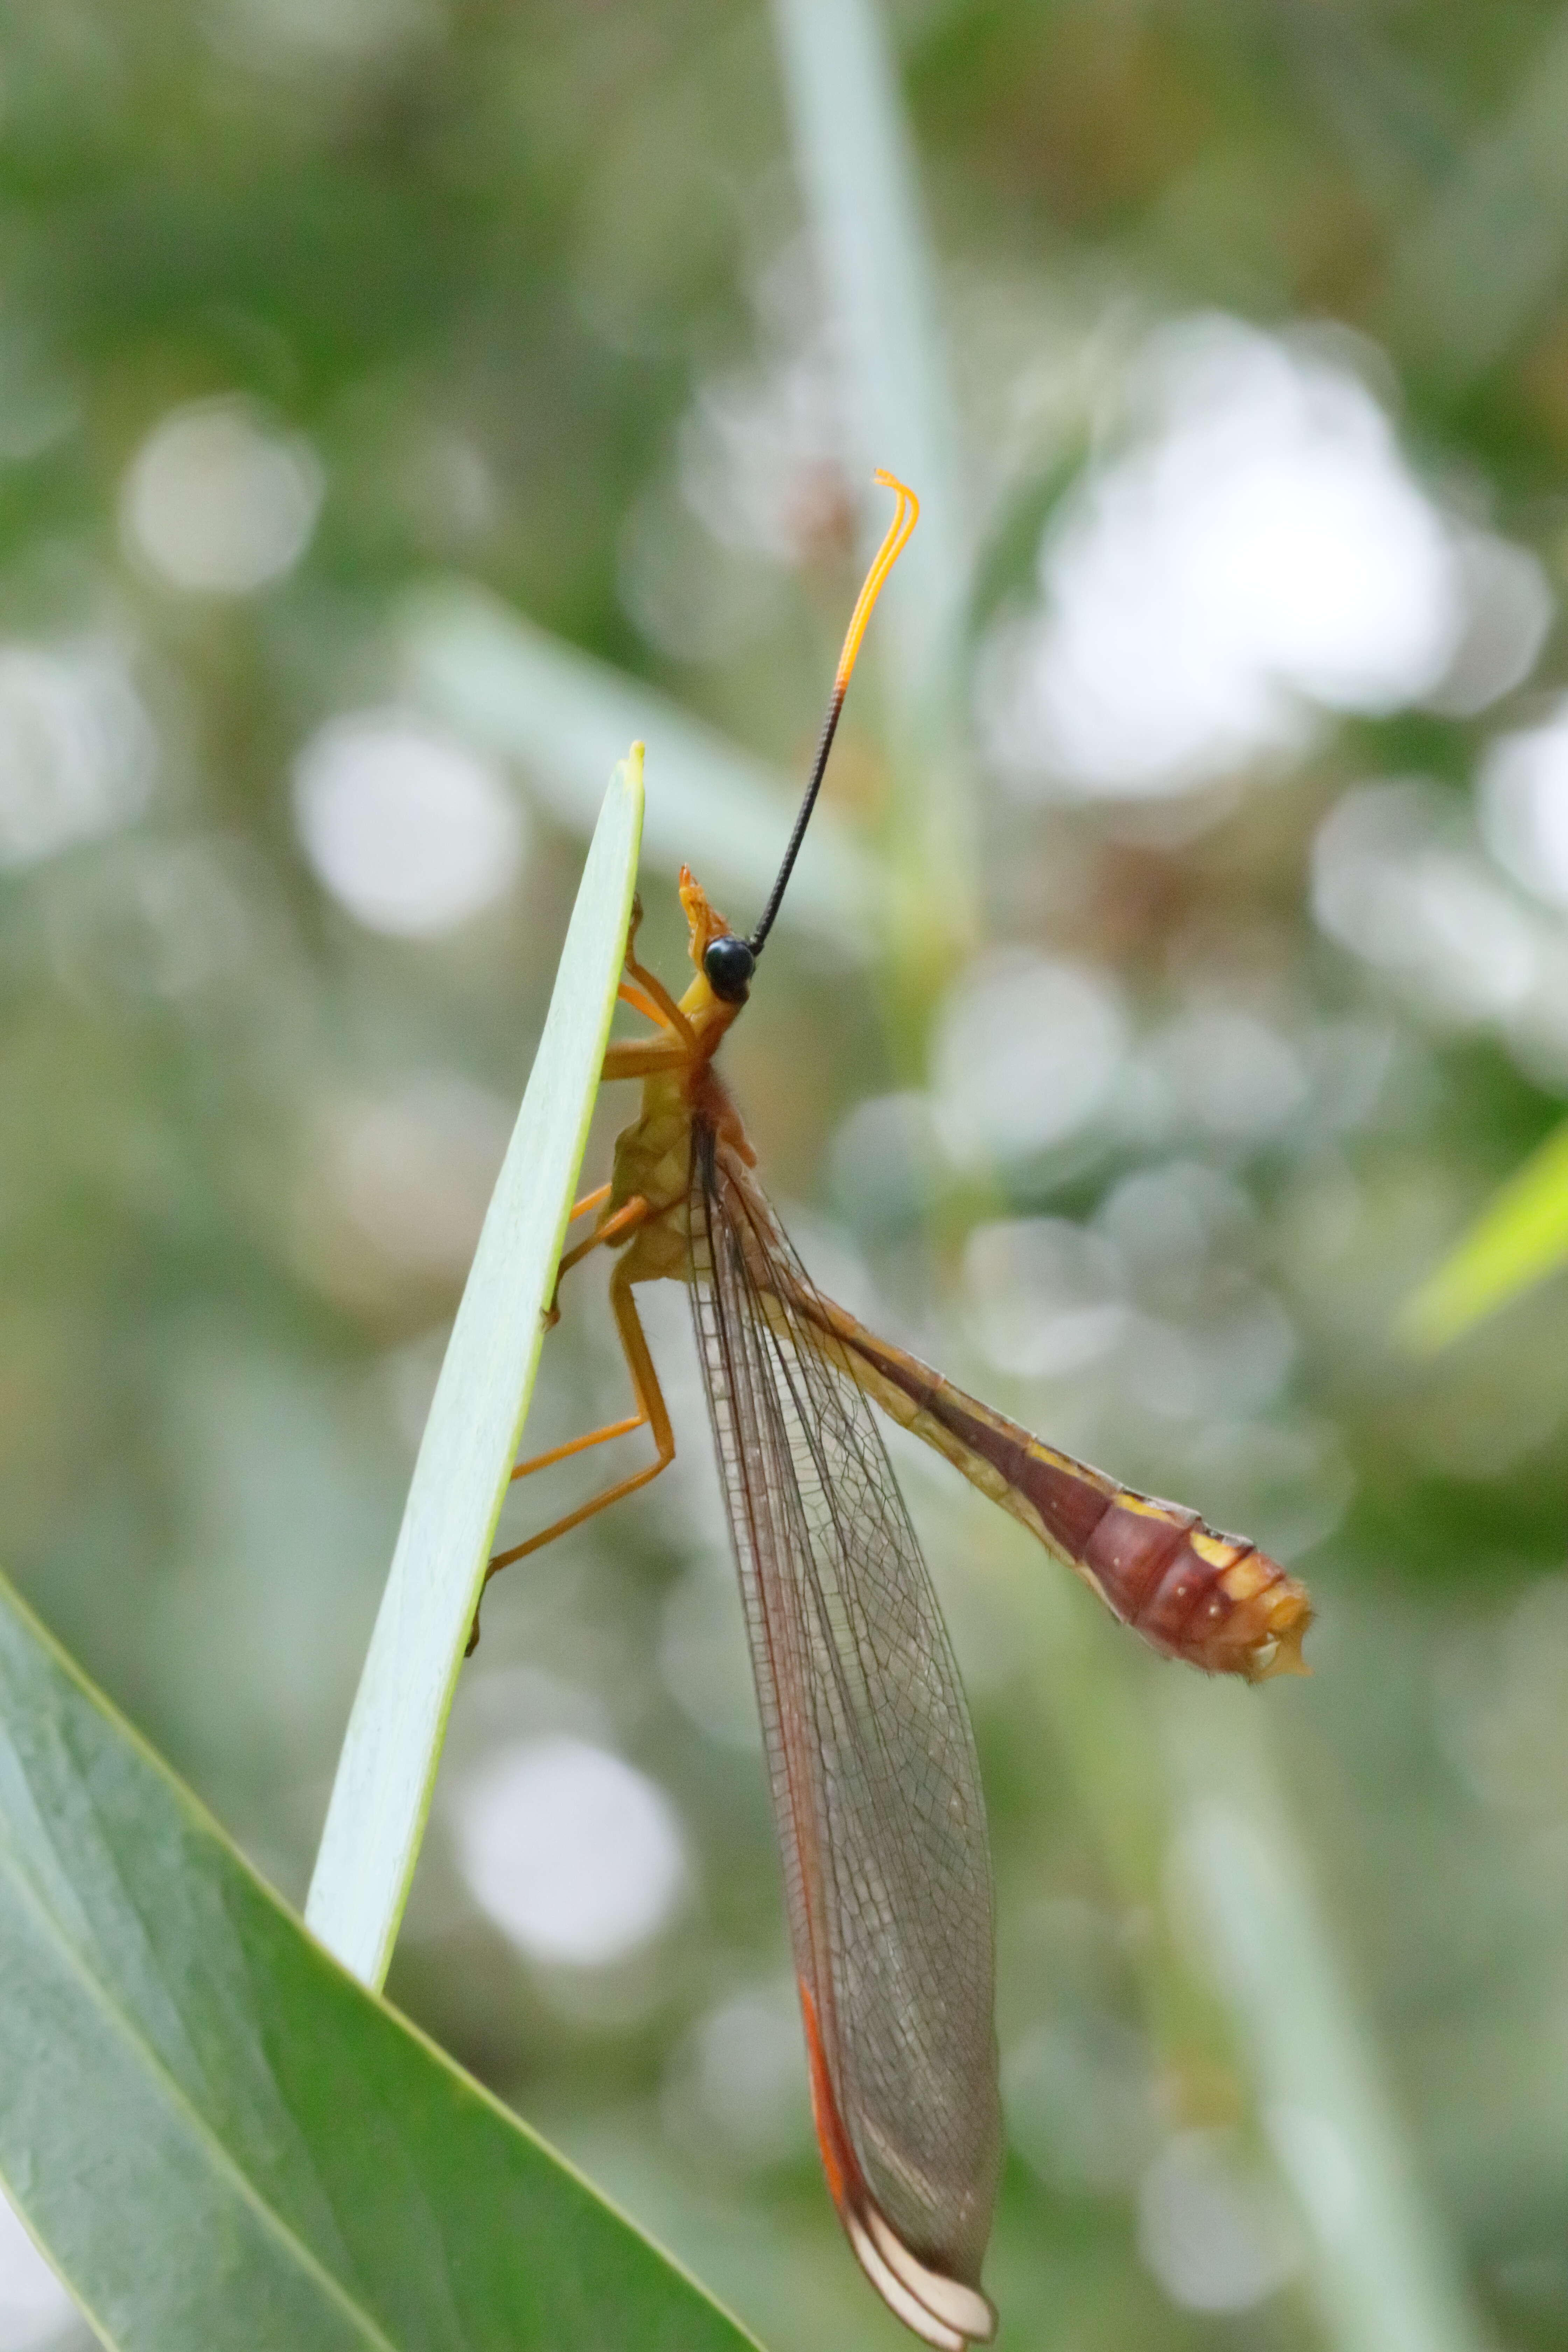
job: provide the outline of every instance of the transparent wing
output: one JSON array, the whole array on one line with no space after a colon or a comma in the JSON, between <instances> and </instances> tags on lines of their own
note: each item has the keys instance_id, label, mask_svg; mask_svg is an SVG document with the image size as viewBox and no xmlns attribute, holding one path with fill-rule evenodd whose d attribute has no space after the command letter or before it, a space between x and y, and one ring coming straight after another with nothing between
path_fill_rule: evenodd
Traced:
<instances>
[{"instance_id":1,"label":"transparent wing","mask_svg":"<svg viewBox=\"0 0 1568 2352\"><path fill-rule=\"evenodd\" d=\"M927 1569L870 1410L832 1335L801 1308L817 1295L760 1193L728 1172L710 1129L694 1133L691 1233L694 1318L742 1582L806 2028L819 2140L830 2188L862 2263L900 2316L938 2346L989 2336L994 2320L977 2286L1000 2166L1000 2128L993 2013L993 1907L986 1827L974 1746L958 1674Z\"/></svg>"}]
</instances>

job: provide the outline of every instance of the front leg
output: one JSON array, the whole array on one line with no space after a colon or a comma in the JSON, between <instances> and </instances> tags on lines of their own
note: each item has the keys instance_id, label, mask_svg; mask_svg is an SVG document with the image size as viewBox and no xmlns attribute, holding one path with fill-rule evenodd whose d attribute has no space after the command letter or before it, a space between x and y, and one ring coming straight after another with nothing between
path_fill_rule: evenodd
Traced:
<instances>
[{"instance_id":1,"label":"front leg","mask_svg":"<svg viewBox=\"0 0 1568 2352\"><path fill-rule=\"evenodd\" d=\"M634 1008L662 1030L678 1037L688 1051L696 1051L697 1038L689 1018L663 982L637 959L636 940L644 916L640 896L634 897L624 961L625 977L618 991L620 1000Z\"/></svg>"}]
</instances>

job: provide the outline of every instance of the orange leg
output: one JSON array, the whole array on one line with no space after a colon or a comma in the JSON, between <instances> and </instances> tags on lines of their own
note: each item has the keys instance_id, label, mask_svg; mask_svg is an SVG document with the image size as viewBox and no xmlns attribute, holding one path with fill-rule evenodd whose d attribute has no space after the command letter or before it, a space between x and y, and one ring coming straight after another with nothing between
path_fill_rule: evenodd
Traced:
<instances>
[{"instance_id":1,"label":"orange leg","mask_svg":"<svg viewBox=\"0 0 1568 2352\"><path fill-rule=\"evenodd\" d=\"M645 1424L650 1428L657 1451L655 1461L617 1482L524 1542L491 1558L486 1572L486 1584L496 1572L540 1549L615 1503L651 1482L674 1460L675 1444L668 1412L624 1261L611 1276L610 1297L638 1410L635 1416L596 1431L522 1465L511 1475L516 1478L616 1435L624 1435ZM478 1611L468 1647L470 1655L479 1637Z\"/></svg>"},{"instance_id":2,"label":"orange leg","mask_svg":"<svg viewBox=\"0 0 1568 2352\"><path fill-rule=\"evenodd\" d=\"M559 1287L563 1275L602 1244L623 1237L631 1232L649 1214L649 1204L644 1196L635 1195L585 1239L563 1254L559 1262L554 1290L545 1317L546 1328L552 1329L559 1319ZM573 1213L574 1216L610 1192L608 1184L597 1194L587 1196Z\"/></svg>"},{"instance_id":3,"label":"orange leg","mask_svg":"<svg viewBox=\"0 0 1568 2352\"><path fill-rule=\"evenodd\" d=\"M509 1479L513 1483L601 1443L632 1432L644 1425L646 1417L641 1412L626 1419L607 1425L515 1465Z\"/></svg>"},{"instance_id":4,"label":"orange leg","mask_svg":"<svg viewBox=\"0 0 1568 2352\"><path fill-rule=\"evenodd\" d=\"M641 990L626 981L622 981L617 989L618 999L660 1027L668 1027L659 1008Z\"/></svg>"},{"instance_id":5,"label":"orange leg","mask_svg":"<svg viewBox=\"0 0 1568 2352\"><path fill-rule=\"evenodd\" d=\"M611 1194L612 1185L607 1181L583 1197L574 1204L569 1213L568 1223L572 1223L581 1216L602 1206Z\"/></svg>"},{"instance_id":6,"label":"orange leg","mask_svg":"<svg viewBox=\"0 0 1568 2352\"><path fill-rule=\"evenodd\" d=\"M670 1034L689 1052L696 1050L696 1038L690 1021L661 981L640 963L636 955L636 940L644 915L639 896L634 898L624 961L625 971L630 977L622 981L618 992L620 999Z\"/></svg>"},{"instance_id":7,"label":"orange leg","mask_svg":"<svg viewBox=\"0 0 1568 2352\"><path fill-rule=\"evenodd\" d=\"M636 960L629 941L626 960L626 970L632 975L632 982L623 981L618 992L622 999L676 1034L689 1049L695 1050L696 1037L689 1018L663 983Z\"/></svg>"},{"instance_id":8,"label":"orange leg","mask_svg":"<svg viewBox=\"0 0 1568 2352\"><path fill-rule=\"evenodd\" d=\"M669 1031L664 1031L650 1038L613 1041L606 1048L601 1076L603 1083L681 1070L689 1064L693 1056L682 1041Z\"/></svg>"}]
</instances>

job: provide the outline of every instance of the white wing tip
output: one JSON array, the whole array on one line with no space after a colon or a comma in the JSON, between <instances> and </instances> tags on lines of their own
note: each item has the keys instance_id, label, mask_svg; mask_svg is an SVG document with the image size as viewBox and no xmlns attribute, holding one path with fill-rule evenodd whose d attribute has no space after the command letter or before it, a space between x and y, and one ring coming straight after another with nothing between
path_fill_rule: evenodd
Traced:
<instances>
[{"instance_id":1,"label":"white wing tip","mask_svg":"<svg viewBox=\"0 0 1568 2352\"><path fill-rule=\"evenodd\" d=\"M902 2241L876 2203L842 2120L818 2031L816 2004L810 1986L803 1975L799 1988L806 2035L813 2106L825 2172L839 2216L865 2273L897 2316L937 2352L964 2352L971 2343L990 2343L998 2324L996 2311L980 2290L929 2265Z\"/></svg>"},{"instance_id":2,"label":"white wing tip","mask_svg":"<svg viewBox=\"0 0 1568 2352\"><path fill-rule=\"evenodd\" d=\"M858 2209L846 2202L843 2217L852 2245L865 2271L895 2314L938 2352L964 2352L969 2344L990 2342L996 2329L996 2313L983 2293L921 2263L894 2232L881 2212L868 2201Z\"/></svg>"}]
</instances>

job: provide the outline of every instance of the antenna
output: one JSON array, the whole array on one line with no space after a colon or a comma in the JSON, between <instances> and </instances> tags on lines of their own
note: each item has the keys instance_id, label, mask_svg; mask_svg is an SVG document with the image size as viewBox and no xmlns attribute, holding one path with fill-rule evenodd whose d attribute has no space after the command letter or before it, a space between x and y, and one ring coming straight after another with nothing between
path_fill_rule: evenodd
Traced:
<instances>
[{"instance_id":1,"label":"antenna","mask_svg":"<svg viewBox=\"0 0 1568 2352\"><path fill-rule=\"evenodd\" d=\"M918 523L920 506L915 494L884 469L876 470L876 483L896 491L898 503L894 518L868 571L853 612L844 642L808 783L778 875L762 917L748 943L753 957L759 954L778 911L818 794L844 700L870 614L888 575Z\"/></svg>"}]
</instances>

